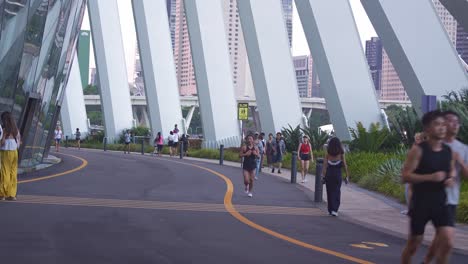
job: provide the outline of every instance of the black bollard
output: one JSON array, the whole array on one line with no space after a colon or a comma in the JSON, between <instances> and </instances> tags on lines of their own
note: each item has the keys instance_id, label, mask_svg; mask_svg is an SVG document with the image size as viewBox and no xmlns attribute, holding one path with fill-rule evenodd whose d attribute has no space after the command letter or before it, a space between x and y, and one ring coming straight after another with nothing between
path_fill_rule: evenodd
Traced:
<instances>
[{"instance_id":1,"label":"black bollard","mask_svg":"<svg viewBox=\"0 0 468 264\"><path fill-rule=\"evenodd\" d=\"M296 183L297 177L297 152L295 151L292 152L291 161L291 183Z\"/></svg>"},{"instance_id":2,"label":"black bollard","mask_svg":"<svg viewBox=\"0 0 468 264\"><path fill-rule=\"evenodd\" d=\"M323 189L322 174L323 162L323 158L317 158L316 161L315 183L315 185L314 202L321 202L323 201L322 197Z\"/></svg>"},{"instance_id":3,"label":"black bollard","mask_svg":"<svg viewBox=\"0 0 468 264\"><path fill-rule=\"evenodd\" d=\"M220 145L220 149L219 164L222 165L223 165L224 157L224 145L222 144Z\"/></svg>"},{"instance_id":4,"label":"black bollard","mask_svg":"<svg viewBox=\"0 0 468 264\"><path fill-rule=\"evenodd\" d=\"M141 138L141 154L144 155L144 138Z\"/></svg>"},{"instance_id":5,"label":"black bollard","mask_svg":"<svg viewBox=\"0 0 468 264\"><path fill-rule=\"evenodd\" d=\"M179 141L179 150L180 154L179 152L180 159L183 159L183 142L181 141Z\"/></svg>"},{"instance_id":6,"label":"black bollard","mask_svg":"<svg viewBox=\"0 0 468 264\"><path fill-rule=\"evenodd\" d=\"M106 150L107 152L107 137L104 137L103 141L104 140L103 148L105 152Z\"/></svg>"},{"instance_id":7,"label":"black bollard","mask_svg":"<svg viewBox=\"0 0 468 264\"><path fill-rule=\"evenodd\" d=\"M70 137L66 136L65 137L65 148L68 148L68 138Z\"/></svg>"}]
</instances>

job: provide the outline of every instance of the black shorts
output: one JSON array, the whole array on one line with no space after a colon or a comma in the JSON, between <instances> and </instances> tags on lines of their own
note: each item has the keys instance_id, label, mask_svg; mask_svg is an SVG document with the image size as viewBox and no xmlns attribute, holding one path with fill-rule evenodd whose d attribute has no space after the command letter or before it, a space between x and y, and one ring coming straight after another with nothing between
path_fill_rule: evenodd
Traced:
<instances>
[{"instance_id":1,"label":"black shorts","mask_svg":"<svg viewBox=\"0 0 468 264\"><path fill-rule=\"evenodd\" d=\"M436 228L441 227L450 226L454 226L454 218L449 215L451 210L448 205L442 205L430 206L430 203L428 203L424 206L422 206L410 208L409 214L410 218L410 223L411 235L416 236L424 234L425 226L430 220Z\"/></svg>"},{"instance_id":2,"label":"black shorts","mask_svg":"<svg viewBox=\"0 0 468 264\"><path fill-rule=\"evenodd\" d=\"M168 146L171 147L173 146L173 141L168 141Z\"/></svg>"},{"instance_id":3,"label":"black shorts","mask_svg":"<svg viewBox=\"0 0 468 264\"><path fill-rule=\"evenodd\" d=\"M162 151L163 147L163 145L159 145L158 143L157 147L157 151L160 152Z\"/></svg>"},{"instance_id":4,"label":"black shorts","mask_svg":"<svg viewBox=\"0 0 468 264\"><path fill-rule=\"evenodd\" d=\"M308 153L300 153L300 159L304 161L309 161L310 159L310 154Z\"/></svg>"},{"instance_id":5,"label":"black shorts","mask_svg":"<svg viewBox=\"0 0 468 264\"><path fill-rule=\"evenodd\" d=\"M456 220L456 213L457 205L449 205L451 204L447 205L448 206L449 220L449 225L451 226L455 226Z\"/></svg>"},{"instance_id":6,"label":"black shorts","mask_svg":"<svg viewBox=\"0 0 468 264\"><path fill-rule=\"evenodd\" d=\"M178 144L178 142L173 142L172 146L173 148L177 148Z\"/></svg>"},{"instance_id":7,"label":"black shorts","mask_svg":"<svg viewBox=\"0 0 468 264\"><path fill-rule=\"evenodd\" d=\"M125 142L125 145L129 145L131 143L129 142Z\"/></svg>"}]
</instances>

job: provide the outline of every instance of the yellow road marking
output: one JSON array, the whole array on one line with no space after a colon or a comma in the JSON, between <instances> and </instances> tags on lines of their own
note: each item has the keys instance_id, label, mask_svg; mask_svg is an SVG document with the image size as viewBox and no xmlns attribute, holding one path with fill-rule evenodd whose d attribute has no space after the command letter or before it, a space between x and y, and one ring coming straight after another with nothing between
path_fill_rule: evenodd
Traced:
<instances>
[{"instance_id":1,"label":"yellow road marking","mask_svg":"<svg viewBox=\"0 0 468 264\"><path fill-rule=\"evenodd\" d=\"M61 155L69 156L80 160L82 161L81 165L73 169L58 173L52 175L35 178L34 179L24 180L18 181L18 184L25 183L34 182L48 179L62 176L78 171L82 169L87 166L88 162L84 159L73 155L61 153Z\"/></svg>"},{"instance_id":2,"label":"yellow road marking","mask_svg":"<svg viewBox=\"0 0 468 264\"><path fill-rule=\"evenodd\" d=\"M227 211L234 217L243 223L249 226L272 236L306 248L319 252L330 255L350 261L357 263L364 264L374 264L374 263L354 257L335 251L324 248L310 244L304 242L282 234L267 228L256 223L250 220L242 215L237 211L232 203L233 188L233 184L231 180L226 176L220 173L205 167L197 165L170 160L168 159L167 161L173 162L195 167L209 172L219 177L225 181L227 188L224 198L224 204Z\"/></svg>"},{"instance_id":3,"label":"yellow road marking","mask_svg":"<svg viewBox=\"0 0 468 264\"><path fill-rule=\"evenodd\" d=\"M375 249L372 247L370 247L364 244L350 244L350 246L363 249Z\"/></svg>"},{"instance_id":4,"label":"yellow road marking","mask_svg":"<svg viewBox=\"0 0 468 264\"><path fill-rule=\"evenodd\" d=\"M224 204L198 203L176 202L153 201L143 200L126 200L112 199L90 198L54 196L30 195L22 195L20 200L16 201L19 203L32 204L61 205L74 206L113 207L135 209L164 210L177 210L194 211L217 212L227 213ZM319 209L303 208L278 207L273 206L240 205L240 211L245 213L266 214L314 216L323 215Z\"/></svg>"},{"instance_id":5,"label":"yellow road marking","mask_svg":"<svg viewBox=\"0 0 468 264\"><path fill-rule=\"evenodd\" d=\"M387 244L375 242L363 242L361 243L365 244L381 247L389 247Z\"/></svg>"}]
</instances>

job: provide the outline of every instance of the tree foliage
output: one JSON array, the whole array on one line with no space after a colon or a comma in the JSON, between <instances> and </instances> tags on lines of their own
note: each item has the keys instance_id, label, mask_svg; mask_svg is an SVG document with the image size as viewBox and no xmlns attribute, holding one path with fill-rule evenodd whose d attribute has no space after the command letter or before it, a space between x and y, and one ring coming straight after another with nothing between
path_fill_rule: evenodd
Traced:
<instances>
[{"instance_id":1,"label":"tree foliage","mask_svg":"<svg viewBox=\"0 0 468 264\"><path fill-rule=\"evenodd\" d=\"M391 133L387 128L383 127L378 123L372 123L367 131L361 122L358 122L356 128L348 128L351 134L352 140L350 144L351 150L355 150L369 152L377 152L380 150L382 150L386 140L388 139Z\"/></svg>"}]
</instances>

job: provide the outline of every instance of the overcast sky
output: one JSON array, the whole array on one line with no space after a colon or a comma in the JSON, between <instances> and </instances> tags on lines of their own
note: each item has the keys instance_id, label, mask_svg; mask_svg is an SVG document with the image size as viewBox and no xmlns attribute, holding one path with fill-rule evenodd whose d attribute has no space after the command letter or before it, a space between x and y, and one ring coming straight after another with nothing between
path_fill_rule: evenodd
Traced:
<instances>
[{"instance_id":1,"label":"overcast sky","mask_svg":"<svg viewBox=\"0 0 468 264\"><path fill-rule=\"evenodd\" d=\"M127 72L131 81L134 70L134 66L136 43L136 35L135 31L131 4L131 0L118 0L120 18L126 58ZM365 41L376 35L374 30L359 0L349 0L351 4L361 39L364 48ZM294 4L293 5L293 42L292 53L294 56L301 55L308 55L309 51L301 23ZM83 22L82 29L90 29L88 17L86 12ZM94 55L91 53L90 67L94 67Z\"/></svg>"}]
</instances>

